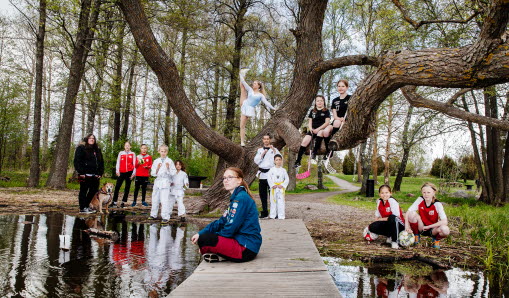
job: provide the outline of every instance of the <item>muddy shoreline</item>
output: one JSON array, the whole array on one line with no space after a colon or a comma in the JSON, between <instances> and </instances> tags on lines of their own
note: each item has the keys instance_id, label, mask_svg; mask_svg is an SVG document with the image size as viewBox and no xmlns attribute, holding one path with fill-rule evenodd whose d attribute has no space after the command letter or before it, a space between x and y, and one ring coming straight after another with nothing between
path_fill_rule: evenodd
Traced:
<instances>
[{"instance_id":1,"label":"muddy shoreline","mask_svg":"<svg viewBox=\"0 0 509 298\"><path fill-rule=\"evenodd\" d=\"M385 242L385 237L381 237L369 245L362 237L362 229L369 224L373 217L373 212L353 207L333 204L328 202L327 198L340 192L336 191L325 193L287 194L286 211L287 218L299 218L304 221L319 251L322 256L329 256L375 263L391 262L405 260L419 260L432 265L437 268L448 268L455 267L481 270L484 269L479 256L485 254L485 249L480 246L472 245L470 239L461 236L458 232L457 226L459 221L453 218L449 220L451 229L451 237L444 241L440 250L431 248L431 240L425 237L418 246L405 249L393 250ZM62 190L19 188L1 188L0 193L0 214L36 214L52 212L59 212L72 215L78 215L78 190ZM114 208L115 213L124 215L127 221L151 223L146 219L151 207L138 207ZM202 227L215 218L195 216L190 215L187 220ZM193 199L193 197L186 197L184 201ZM150 195L146 198L150 204ZM88 217L97 215L83 215ZM130 196L129 206L132 201Z\"/></svg>"}]
</instances>

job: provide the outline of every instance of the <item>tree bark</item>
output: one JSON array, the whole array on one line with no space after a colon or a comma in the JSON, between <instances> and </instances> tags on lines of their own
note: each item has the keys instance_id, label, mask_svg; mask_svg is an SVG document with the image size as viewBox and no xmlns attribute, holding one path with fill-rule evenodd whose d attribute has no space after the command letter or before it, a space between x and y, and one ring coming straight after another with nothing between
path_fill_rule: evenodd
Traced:
<instances>
[{"instance_id":1,"label":"tree bark","mask_svg":"<svg viewBox=\"0 0 509 298\"><path fill-rule=\"evenodd\" d=\"M121 138L128 141L128 136L129 124L131 102L134 96L135 99L135 94L133 94L133 85L135 74L135 69L137 65L137 57L138 51L134 50L132 61L130 67L129 78L126 93L126 97L124 111L123 120L124 120L121 134Z\"/></svg>"},{"instance_id":2,"label":"tree bark","mask_svg":"<svg viewBox=\"0 0 509 298\"><path fill-rule=\"evenodd\" d=\"M409 106L405 120L404 124L404 128L402 134L402 140L403 154L397 174L393 188L393 192L400 191L401 185L408 160L409 155L410 151L409 140L409 129L412 116L413 112L413 106Z\"/></svg>"},{"instance_id":3,"label":"tree bark","mask_svg":"<svg viewBox=\"0 0 509 298\"><path fill-rule=\"evenodd\" d=\"M372 173L373 179L376 186L378 183L378 133L378 129L379 125L378 116L378 112L375 116L375 122L376 120L375 129L372 139L373 141L373 148L371 161L372 167Z\"/></svg>"},{"instance_id":4,"label":"tree bark","mask_svg":"<svg viewBox=\"0 0 509 298\"><path fill-rule=\"evenodd\" d=\"M389 185L390 185L390 172L391 144L392 130L393 116L394 99L391 95L388 100L389 101L387 123L387 138L385 150L384 184Z\"/></svg>"},{"instance_id":5,"label":"tree bark","mask_svg":"<svg viewBox=\"0 0 509 298\"><path fill-rule=\"evenodd\" d=\"M115 42L116 46L115 65L115 74L113 79L112 94L112 106L114 114L113 131L113 143L117 142L120 138L121 115L122 101L122 74L124 50L124 42L125 22L121 21L118 29L117 36Z\"/></svg>"},{"instance_id":6,"label":"tree bark","mask_svg":"<svg viewBox=\"0 0 509 298\"><path fill-rule=\"evenodd\" d=\"M64 103L62 119L58 134L54 160L53 160L46 186L56 188L65 188L69 155L75 111L76 98L84 71L86 59L92 42L95 27L97 22L101 0L97 0L91 10L92 5L91 0L82 0L77 34L72 56L68 83ZM89 15L92 10L92 16Z\"/></svg>"},{"instance_id":7,"label":"tree bark","mask_svg":"<svg viewBox=\"0 0 509 298\"><path fill-rule=\"evenodd\" d=\"M39 27L36 39L36 74L35 72L36 80L35 87L34 110L34 121L33 125L32 148L30 164L30 174L28 182L28 187L36 187L39 185L40 177L40 148L41 124L43 85L44 52L45 29L46 25L46 0L40 0L39 9Z\"/></svg>"}]
</instances>

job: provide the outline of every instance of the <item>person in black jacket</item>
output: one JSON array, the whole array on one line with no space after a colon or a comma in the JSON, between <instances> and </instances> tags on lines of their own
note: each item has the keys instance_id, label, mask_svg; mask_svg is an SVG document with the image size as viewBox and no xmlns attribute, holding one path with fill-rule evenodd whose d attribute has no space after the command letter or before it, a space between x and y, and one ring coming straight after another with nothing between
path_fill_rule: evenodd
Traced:
<instances>
[{"instance_id":1,"label":"person in black jacket","mask_svg":"<svg viewBox=\"0 0 509 298\"><path fill-rule=\"evenodd\" d=\"M95 136L92 133L83 138L84 144L79 144L75 151L74 164L75 170L77 171L80 183L79 202L80 213L92 213L92 210L88 207L94 195L98 192L100 179L104 172L104 162L101 150L100 149L97 144Z\"/></svg>"}]
</instances>

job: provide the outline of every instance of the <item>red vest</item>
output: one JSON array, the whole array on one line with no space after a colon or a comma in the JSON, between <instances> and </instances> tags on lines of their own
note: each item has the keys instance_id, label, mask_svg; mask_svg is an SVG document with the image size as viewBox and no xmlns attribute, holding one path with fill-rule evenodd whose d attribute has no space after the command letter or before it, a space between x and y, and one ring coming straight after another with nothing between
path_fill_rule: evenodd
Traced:
<instances>
[{"instance_id":1,"label":"red vest","mask_svg":"<svg viewBox=\"0 0 509 298\"><path fill-rule=\"evenodd\" d=\"M120 159L119 168L120 173L124 173L129 172L134 170L135 164L135 158L136 156L134 152L128 152L130 153L120 155L119 158Z\"/></svg>"},{"instance_id":2,"label":"red vest","mask_svg":"<svg viewBox=\"0 0 509 298\"><path fill-rule=\"evenodd\" d=\"M148 154L144 156L140 154L140 155L137 156L136 165L136 176L139 177L149 177L150 175L150 170L152 166L153 162L152 157ZM145 160L143 164L139 163L140 158L141 159Z\"/></svg>"},{"instance_id":3,"label":"red vest","mask_svg":"<svg viewBox=\"0 0 509 298\"><path fill-rule=\"evenodd\" d=\"M419 205L418 208L419 214L425 226L428 226L432 224L437 223L439 219L439 215L438 212L435 207L434 203L433 203L428 207L427 208L426 204L424 199Z\"/></svg>"},{"instance_id":4,"label":"red vest","mask_svg":"<svg viewBox=\"0 0 509 298\"><path fill-rule=\"evenodd\" d=\"M392 211L389 200L388 199L386 203L385 204L383 199L379 199L380 201L380 203L378 205L378 210L382 218L386 218L393 214ZM401 219L404 223L405 222L403 214L401 207L400 208Z\"/></svg>"}]
</instances>

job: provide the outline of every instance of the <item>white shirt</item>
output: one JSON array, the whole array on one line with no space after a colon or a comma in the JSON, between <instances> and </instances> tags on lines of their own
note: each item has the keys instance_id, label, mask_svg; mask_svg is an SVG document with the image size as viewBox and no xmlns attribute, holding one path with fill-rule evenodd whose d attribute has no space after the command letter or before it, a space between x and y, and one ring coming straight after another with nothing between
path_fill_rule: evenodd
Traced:
<instances>
[{"instance_id":1,"label":"white shirt","mask_svg":"<svg viewBox=\"0 0 509 298\"><path fill-rule=\"evenodd\" d=\"M177 171L173 162L168 156L163 159L159 158L155 160L151 169L151 176L157 177L154 182L154 186L161 188L169 188L173 175L175 175ZM158 171L157 171L159 164L162 164ZM169 168L167 168L166 164L169 164Z\"/></svg>"},{"instance_id":2,"label":"white shirt","mask_svg":"<svg viewBox=\"0 0 509 298\"><path fill-rule=\"evenodd\" d=\"M289 183L289 177L285 168L281 167L280 168L274 167L273 167L266 173L269 186L272 190L272 188L275 184L276 183L282 183L283 188L286 189Z\"/></svg>"},{"instance_id":3,"label":"white shirt","mask_svg":"<svg viewBox=\"0 0 509 298\"><path fill-rule=\"evenodd\" d=\"M183 197L184 195L184 190L189 187L188 175L183 171L181 170L172 177L172 181L173 185L171 188L171 194L178 197Z\"/></svg>"},{"instance_id":4,"label":"white shirt","mask_svg":"<svg viewBox=\"0 0 509 298\"><path fill-rule=\"evenodd\" d=\"M254 162L258 165L259 168L264 169L270 169L275 166L274 165L274 157L276 154L280 154L280 153L277 148L270 149L268 149L264 156L263 154L265 150L263 147L257 150L257 153L254 158ZM262 179L267 179L267 173L259 172L259 178Z\"/></svg>"}]
</instances>

